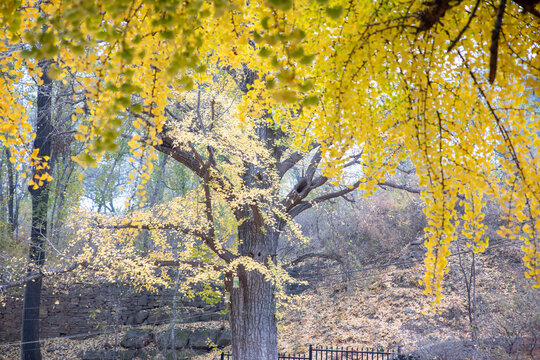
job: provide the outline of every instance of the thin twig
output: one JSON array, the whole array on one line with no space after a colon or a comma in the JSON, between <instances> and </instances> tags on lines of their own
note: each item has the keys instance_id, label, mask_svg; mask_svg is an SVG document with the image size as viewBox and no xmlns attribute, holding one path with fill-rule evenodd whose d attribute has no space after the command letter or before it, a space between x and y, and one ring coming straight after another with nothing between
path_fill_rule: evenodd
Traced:
<instances>
[{"instance_id":1,"label":"thin twig","mask_svg":"<svg viewBox=\"0 0 540 360\"><path fill-rule=\"evenodd\" d=\"M9 288L18 286L22 286L28 282L46 277L64 274L72 271L80 267L87 267L89 263L85 262L77 262L73 264L66 268L62 269L54 270L45 272L41 271L28 276L20 280L7 283L0 285L0 292L2 292Z\"/></svg>"},{"instance_id":2,"label":"thin twig","mask_svg":"<svg viewBox=\"0 0 540 360\"><path fill-rule=\"evenodd\" d=\"M466 24L465 25L457 36L452 42L448 48L446 52L450 52L453 48L456 45L470 25L471 22L475 15L480 3L480 0L477 0L477 1Z\"/></svg>"}]
</instances>

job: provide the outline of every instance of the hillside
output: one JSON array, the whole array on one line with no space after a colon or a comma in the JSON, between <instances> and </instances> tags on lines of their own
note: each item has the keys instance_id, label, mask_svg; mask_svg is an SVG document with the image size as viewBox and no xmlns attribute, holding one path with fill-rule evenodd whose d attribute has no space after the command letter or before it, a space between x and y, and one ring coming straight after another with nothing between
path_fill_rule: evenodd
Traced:
<instances>
[{"instance_id":1,"label":"hillside","mask_svg":"<svg viewBox=\"0 0 540 360\"><path fill-rule=\"evenodd\" d=\"M453 263L445 285L445 297L437 313L421 314L427 300L418 281L423 278L423 264L404 267L389 266L363 275L346 289L343 284L322 286L295 299L296 306L287 312L281 324L280 341L283 350L304 352L306 343L328 344L341 346L392 347L401 346L405 352L412 352L427 358L454 359L476 358L481 359L540 359L540 348L536 338L540 332L540 293L527 287L519 266L519 249L502 248L493 250L477 258L477 307L478 345L474 351L468 341L470 337L465 286L457 264ZM526 346L521 347L531 352L508 355L507 352L515 352L520 336L525 337Z\"/></svg>"},{"instance_id":2,"label":"hillside","mask_svg":"<svg viewBox=\"0 0 540 360\"><path fill-rule=\"evenodd\" d=\"M280 308L279 335L279 351L291 353L305 353L309 344L317 345L396 348L399 344L405 353L412 353L424 359L540 359L540 345L537 339L540 333L540 293L527 287L522 272L519 248L510 246L497 248L477 256L477 311L478 341L476 346L471 345L470 338L465 287L457 261L452 262L445 286L446 296L437 312L424 315L422 311L427 301L418 282L423 276L422 262L378 267L370 271L360 269L352 274L353 279L347 283L330 275L337 269L328 269L320 281L313 283L309 289L288 299L287 305ZM131 327L122 327L121 332L85 339L64 339L47 342L42 346L44 359L76 359L85 353L85 359L98 359L113 353L115 342L125 344L124 335ZM136 358L167 359L163 355L161 334L169 332L170 324L155 326L143 326L135 328L153 334L144 342L145 346L142 350L126 349L118 345L123 358ZM193 333L201 330L223 332L228 325L226 321L208 321L177 326L177 338L187 331ZM18 348L14 347L8 352L0 352L0 359L16 359ZM217 354L196 355L195 359L215 359ZM191 345L197 341L204 347L204 340L192 338Z\"/></svg>"}]
</instances>

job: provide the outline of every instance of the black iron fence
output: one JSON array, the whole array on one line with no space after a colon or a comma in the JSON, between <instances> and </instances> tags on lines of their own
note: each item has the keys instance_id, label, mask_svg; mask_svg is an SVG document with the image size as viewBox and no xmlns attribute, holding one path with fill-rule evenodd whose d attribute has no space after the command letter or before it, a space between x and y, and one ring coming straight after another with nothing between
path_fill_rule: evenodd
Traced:
<instances>
[{"instance_id":1,"label":"black iron fence","mask_svg":"<svg viewBox=\"0 0 540 360\"><path fill-rule=\"evenodd\" d=\"M314 347L310 345L308 354L278 354L278 360L391 360L398 359L399 355L399 347L397 352L388 350L378 349L351 348L327 347L318 346ZM222 360L233 360L232 354L228 353L222 353L219 359Z\"/></svg>"}]
</instances>

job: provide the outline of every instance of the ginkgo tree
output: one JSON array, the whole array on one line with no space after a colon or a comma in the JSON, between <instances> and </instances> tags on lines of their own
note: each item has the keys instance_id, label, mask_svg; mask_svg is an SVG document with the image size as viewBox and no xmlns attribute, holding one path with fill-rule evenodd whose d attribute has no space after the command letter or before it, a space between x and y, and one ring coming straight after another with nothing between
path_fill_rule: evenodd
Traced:
<instances>
[{"instance_id":1,"label":"ginkgo tree","mask_svg":"<svg viewBox=\"0 0 540 360\"><path fill-rule=\"evenodd\" d=\"M293 221L296 216L321 202L348 194L368 181L362 176L339 187L324 187L330 179L320 172L322 153L319 144L313 143L309 149L303 150L293 143L293 134L274 120L269 112L259 109L260 94L255 90L261 82L253 71L245 66L241 71L225 69L214 75L220 85L213 89L208 82L198 84L197 90L187 93L180 91L181 100L171 98L165 109L168 118L153 147L187 168L199 178L200 186L184 195L145 211L134 211L125 216L112 218L102 217L89 220L89 224L80 234L84 240L90 234L96 243L88 245L78 261L90 264L101 263L114 264L116 252L109 249L132 244L134 236L142 229L150 231L155 247L148 255L146 262L157 266L174 264L182 267L190 274L184 286L203 280L223 281L229 306L234 357L245 359L277 357L276 301L284 282L291 280L277 261L278 242L281 234L287 231L301 237ZM137 282L142 287L152 283L150 273L134 266L126 273L127 277L142 278ZM302 160L308 162L305 171L296 181L284 180L286 174ZM346 155L346 168L360 167L363 160L361 148ZM171 249L165 232L175 232L183 236L177 248ZM144 135L126 135L131 140L148 147ZM148 121L144 114L131 113L129 116ZM254 98L252 103L240 102L245 96Z\"/></svg>"},{"instance_id":2,"label":"ginkgo tree","mask_svg":"<svg viewBox=\"0 0 540 360\"><path fill-rule=\"evenodd\" d=\"M24 162L31 155L22 144L30 142L32 128L15 87L33 77L40 86L40 60L54 60L47 74L58 81L74 81L76 98L84 103L74 117L80 124L75 138L87 145L87 152L76 159L83 165L97 166L104 153L115 148L120 126L129 121L140 132L130 138L134 163L141 163L132 178L142 178L138 194L142 200L156 151L193 151L192 157L183 158L203 181L204 199L219 198L234 209L239 200L217 190L239 184L228 184L214 169L215 155L207 148L204 158L200 149L185 149L173 140L167 146L167 108L179 90L189 91L215 76L209 67L244 73L242 102L238 116L239 124L247 124L254 119L271 119L272 130L296 134L296 148L306 151L315 143L325 177L339 180L351 152L361 149L362 182L357 184L369 193L406 157L415 163L428 218L425 286L435 305L440 301L442 280L447 268L449 245L458 236L470 237L470 246L477 252L489 245L484 233L482 206L486 197L498 199L507 213L506 224L500 230L502 235L521 238L527 275L537 286L540 282L538 149L540 145L540 119L529 94L537 92L540 63L538 40L540 24L536 1L434 1L427 3L412 1L295 1L291 0L190 2L129 0L49 2L9 0L0 5L3 35L1 65L6 68L0 90L3 141L11 150L14 161ZM268 220L263 210L250 206L257 196L270 200L276 182L263 177L256 193L241 199L250 220L238 226L239 235L249 227ZM225 261L233 262L232 254L215 246L212 235L206 245ZM260 359L274 357L273 342L269 340L259 348ZM244 359L258 351L235 347L235 358ZM301 201L292 208L312 207L312 202ZM455 211L458 202L466 209L463 215ZM32 159L37 162L46 160L37 153ZM266 264L264 258L249 263ZM257 165L251 168L257 179ZM455 230L463 225L462 235ZM205 137L202 127L198 136Z\"/></svg>"},{"instance_id":3,"label":"ginkgo tree","mask_svg":"<svg viewBox=\"0 0 540 360\"><path fill-rule=\"evenodd\" d=\"M269 113L258 108L259 93L249 88L257 88L260 81L252 70L244 66L242 71L223 69L214 74L213 80L201 83L195 91L185 92L181 87L174 97L170 97L166 106L167 120L162 131L157 134L160 141L152 146L147 144L142 127L131 133L123 133L121 138L128 138L139 151L148 151L153 148L181 164L199 178L200 186L172 200L145 210L131 211L121 216L111 217L95 213L78 212L73 216L76 233L64 255L69 258L66 269L82 268L79 274L83 279L94 278L116 281L128 281L138 288L154 289L170 280L166 271L157 271L162 266L178 266L186 276L184 289L199 282L224 282L230 307L231 330L233 339L233 353L240 358L277 357L276 297L280 296L285 281L291 280L277 261L278 239L284 231L292 232L295 237L302 237L292 219L323 201L346 195L368 182L359 172L363 160L361 147L347 155L345 169L354 168L353 180L343 181L342 187L326 186L330 179L320 172L322 153L319 144L314 143L306 150L294 145L294 134L277 123ZM146 253L139 252L134 240L141 230L149 231L153 246ZM301 161L306 162L305 171L293 181L284 177ZM128 111L121 116L148 121L145 115ZM168 240L172 232L181 239L175 247ZM239 103L246 96L252 96L253 103ZM146 177L133 177L133 181L142 182ZM393 153L388 153L388 160L393 159ZM385 186L397 186L386 181Z\"/></svg>"}]
</instances>

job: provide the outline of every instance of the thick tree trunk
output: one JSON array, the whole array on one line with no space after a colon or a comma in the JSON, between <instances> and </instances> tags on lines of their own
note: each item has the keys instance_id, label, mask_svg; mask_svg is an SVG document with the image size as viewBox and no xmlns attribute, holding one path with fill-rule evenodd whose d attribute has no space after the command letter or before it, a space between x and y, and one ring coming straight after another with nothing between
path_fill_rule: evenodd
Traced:
<instances>
[{"instance_id":1,"label":"thick tree trunk","mask_svg":"<svg viewBox=\"0 0 540 360\"><path fill-rule=\"evenodd\" d=\"M28 282L25 287L23 309L22 328L21 360L41 360L39 337L39 315L42 281L39 279ZM45 181L39 188L35 189L30 185L29 189L32 199L32 224L28 275L39 272L45 261L44 241L47 229L47 215L49 192L49 183ZM51 116L51 81L47 74L48 62L41 60L40 65L43 71L42 79L43 84L38 86L37 105L36 137L34 143L34 149L39 149L38 157L51 156L51 135L52 131ZM47 170L36 168L34 173L39 176Z\"/></svg>"},{"instance_id":2,"label":"thick tree trunk","mask_svg":"<svg viewBox=\"0 0 540 360\"><path fill-rule=\"evenodd\" d=\"M226 281L226 287L230 295L230 319L233 359L238 360L276 360L278 356L277 347L277 327L275 315L275 285L259 271L247 271L241 266L236 273ZM240 244L239 249L241 254L266 265L270 261L274 261L277 248L278 233L270 228L263 225L257 219L257 214L249 220L244 221L238 230ZM244 211L245 216L250 211Z\"/></svg>"},{"instance_id":3,"label":"thick tree trunk","mask_svg":"<svg viewBox=\"0 0 540 360\"><path fill-rule=\"evenodd\" d=\"M275 301L273 284L265 279L264 275L256 271L246 271L242 269L237 272L238 280L238 287L234 289L234 284L229 284L231 300L230 309L230 317L231 333L233 341L232 347L233 359L238 360L274 360L278 359L277 346L277 330L275 314Z\"/></svg>"}]
</instances>

